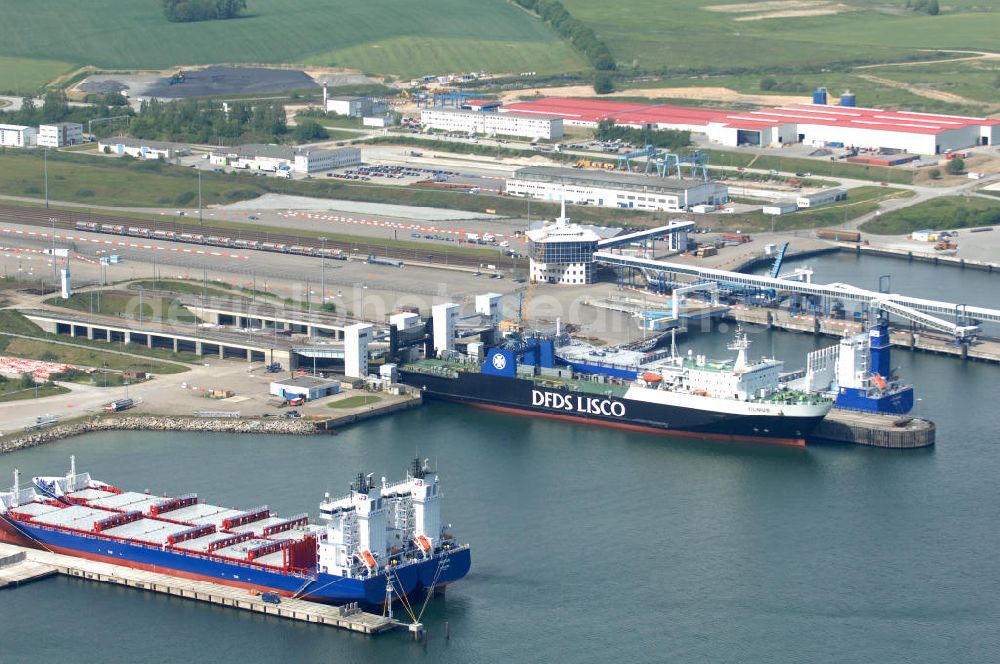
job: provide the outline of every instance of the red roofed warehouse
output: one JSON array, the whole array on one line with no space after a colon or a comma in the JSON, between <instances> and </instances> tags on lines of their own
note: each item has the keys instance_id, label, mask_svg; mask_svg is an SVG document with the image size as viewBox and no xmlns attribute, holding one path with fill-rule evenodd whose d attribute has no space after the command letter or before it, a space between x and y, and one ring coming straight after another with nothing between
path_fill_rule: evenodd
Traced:
<instances>
[{"instance_id":1,"label":"red roofed warehouse","mask_svg":"<svg viewBox=\"0 0 1000 664\"><path fill-rule=\"evenodd\" d=\"M890 148L918 154L936 154L981 145L995 145L1000 139L1000 121L981 118L819 104L797 104L737 113L657 104L635 104L592 99L548 98L542 100L507 104L500 111L562 119L565 124L595 127L600 120L613 119L617 124L641 128L687 130L707 135L712 141L728 146L748 145L771 146L793 143L804 143L821 146L833 143L862 148Z\"/></svg>"}]
</instances>

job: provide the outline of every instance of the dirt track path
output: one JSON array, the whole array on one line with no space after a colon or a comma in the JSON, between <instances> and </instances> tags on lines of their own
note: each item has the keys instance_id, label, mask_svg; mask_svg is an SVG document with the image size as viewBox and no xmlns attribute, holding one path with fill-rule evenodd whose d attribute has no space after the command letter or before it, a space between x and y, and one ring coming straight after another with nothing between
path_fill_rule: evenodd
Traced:
<instances>
[{"instance_id":1,"label":"dirt track path","mask_svg":"<svg viewBox=\"0 0 1000 664\"><path fill-rule=\"evenodd\" d=\"M858 74L858 77L868 81L889 87L906 90L913 94L927 98L954 104L973 105L979 105L982 103L956 94L914 86L910 84L897 81L868 74Z\"/></svg>"},{"instance_id":2,"label":"dirt track path","mask_svg":"<svg viewBox=\"0 0 1000 664\"><path fill-rule=\"evenodd\" d=\"M969 60L988 59L1000 59L1000 53L980 51L959 51L944 49L933 49L940 52L963 53L967 55L957 57L932 60L908 61L862 65L855 67L856 70L884 67L919 66L919 65L965 61Z\"/></svg>"},{"instance_id":3,"label":"dirt track path","mask_svg":"<svg viewBox=\"0 0 1000 664\"><path fill-rule=\"evenodd\" d=\"M705 101L751 103L762 105L781 105L808 102L808 98L804 96L753 94L741 93L726 87L705 87L632 88L614 91L616 96L644 97L654 99L688 99ZM535 92L540 96L547 97L556 96L563 97L598 98L591 86L577 85L575 86L536 88ZM516 101L518 97L524 94L524 89L503 93L500 98L505 102Z\"/></svg>"}]
</instances>

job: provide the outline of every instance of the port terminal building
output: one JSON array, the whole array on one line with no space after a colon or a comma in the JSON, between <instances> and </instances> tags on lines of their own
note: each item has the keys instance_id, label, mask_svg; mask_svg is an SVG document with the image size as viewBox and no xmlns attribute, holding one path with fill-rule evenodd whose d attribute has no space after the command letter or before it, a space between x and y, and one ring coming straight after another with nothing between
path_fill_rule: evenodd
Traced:
<instances>
[{"instance_id":1,"label":"port terminal building","mask_svg":"<svg viewBox=\"0 0 1000 664\"><path fill-rule=\"evenodd\" d=\"M678 220L672 221L666 226L626 233L619 228L603 227L573 223L566 217L564 212L559 218L528 230L526 234L529 244L529 277L532 282L566 285L583 285L593 283L597 264L594 257L597 252L604 251L634 252L635 247L643 247L659 238L667 242L667 251L674 253L686 250L688 243L687 233L695 226L693 222Z\"/></svg>"},{"instance_id":2,"label":"port terminal building","mask_svg":"<svg viewBox=\"0 0 1000 664\"><path fill-rule=\"evenodd\" d=\"M593 99L551 98L507 104L500 111L549 118L560 118L565 124L595 128L601 121L612 120L619 125L643 129L664 130L685 130L704 135L714 142L724 146L735 147L744 145L774 147L796 143L819 146L840 147L850 146L867 149L888 149L928 155L940 154L981 145L996 145L1000 139L1000 120L990 118L888 110L853 106L855 99L852 95L846 105L842 96L840 105L828 105L824 94L814 96L814 103L793 104L740 112L682 107L660 104L640 104Z\"/></svg>"},{"instance_id":3,"label":"port terminal building","mask_svg":"<svg viewBox=\"0 0 1000 664\"><path fill-rule=\"evenodd\" d=\"M572 204L632 209L679 211L698 205L718 205L728 201L728 189L725 185L694 179L685 179L612 172L600 172L561 167L531 166L516 170L506 182L505 192L510 195L553 201L564 200Z\"/></svg>"}]
</instances>

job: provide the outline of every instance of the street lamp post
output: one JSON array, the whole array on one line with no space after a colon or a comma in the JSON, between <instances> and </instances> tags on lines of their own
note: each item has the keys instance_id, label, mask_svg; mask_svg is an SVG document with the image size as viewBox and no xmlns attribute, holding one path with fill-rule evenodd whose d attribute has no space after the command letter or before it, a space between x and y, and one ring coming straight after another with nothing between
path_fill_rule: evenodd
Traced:
<instances>
[{"instance_id":1,"label":"street lamp post","mask_svg":"<svg viewBox=\"0 0 1000 664\"><path fill-rule=\"evenodd\" d=\"M327 239L326 237L319 237L322 243L321 264L321 310L326 300L325 281L326 245Z\"/></svg>"},{"instance_id":2,"label":"street lamp post","mask_svg":"<svg viewBox=\"0 0 1000 664\"><path fill-rule=\"evenodd\" d=\"M57 268L55 252L55 229L56 217L49 217L49 221L51 225L50 239L51 241L51 256L53 268L53 285L55 288L58 283ZM48 204L46 200L46 208Z\"/></svg>"},{"instance_id":3,"label":"street lamp post","mask_svg":"<svg viewBox=\"0 0 1000 664\"><path fill-rule=\"evenodd\" d=\"M202 225L203 223L202 198L201 169L198 169L198 206L199 224Z\"/></svg>"}]
</instances>

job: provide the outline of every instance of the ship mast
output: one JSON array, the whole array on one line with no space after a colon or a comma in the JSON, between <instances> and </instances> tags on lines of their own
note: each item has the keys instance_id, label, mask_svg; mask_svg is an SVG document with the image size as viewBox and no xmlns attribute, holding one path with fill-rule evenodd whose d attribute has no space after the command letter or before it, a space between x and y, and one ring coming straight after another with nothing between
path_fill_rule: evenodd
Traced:
<instances>
[{"instance_id":1,"label":"ship mast","mask_svg":"<svg viewBox=\"0 0 1000 664\"><path fill-rule=\"evenodd\" d=\"M734 339L727 347L730 350L734 350L738 352L734 367L734 371L740 371L746 368L747 364L747 356L746 352L750 343L748 338L742 329L742 327L738 325L735 332Z\"/></svg>"}]
</instances>

